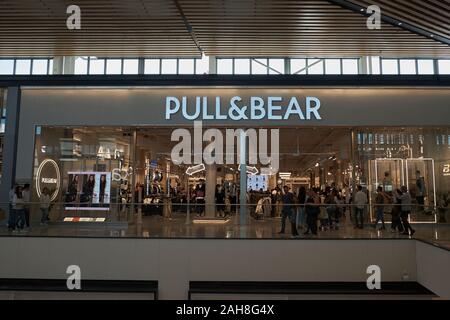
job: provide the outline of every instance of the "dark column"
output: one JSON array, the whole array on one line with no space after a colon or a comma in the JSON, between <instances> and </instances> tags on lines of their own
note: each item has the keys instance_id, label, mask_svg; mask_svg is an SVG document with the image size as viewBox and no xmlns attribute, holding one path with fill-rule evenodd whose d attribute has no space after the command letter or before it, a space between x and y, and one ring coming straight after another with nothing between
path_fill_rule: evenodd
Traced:
<instances>
[{"instance_id":1,"label":"dark column","mask_svg":"<svg viewBox=\"0 0 450 320\"><path fill-rule=\"evenodd\" d=\"M7 91L6 112L6 118L3 153L3 167L2 178L0 186L0 201L2 208L7 209L8 206L6 204L9 200L8 194L15 181L16 157L19 122L20 102L20 87L8 87Z\"/></svg>"}]
</instances>

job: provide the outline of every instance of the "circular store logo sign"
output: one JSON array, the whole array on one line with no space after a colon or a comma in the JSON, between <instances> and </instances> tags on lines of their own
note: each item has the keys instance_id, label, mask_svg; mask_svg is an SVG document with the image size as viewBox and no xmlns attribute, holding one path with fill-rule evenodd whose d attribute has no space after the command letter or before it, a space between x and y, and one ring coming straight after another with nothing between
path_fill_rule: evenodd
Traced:
<instances>
[{"instance_id":1,"label":"circular store logo sign","mask_svg":"<svg viewBox=\"0 0 450 320\"><path fill-rule=\"evenodd\" d=\"M50 191L51 197L51 201L55 200L58 194L60 188L61 178L60 174L60 170L57 164L54 160L50 159L46 159L42 161L37 170L36 177L36 190L39 198L41 197L43 189L47 187Z\"/></svg>"}]
</instances>

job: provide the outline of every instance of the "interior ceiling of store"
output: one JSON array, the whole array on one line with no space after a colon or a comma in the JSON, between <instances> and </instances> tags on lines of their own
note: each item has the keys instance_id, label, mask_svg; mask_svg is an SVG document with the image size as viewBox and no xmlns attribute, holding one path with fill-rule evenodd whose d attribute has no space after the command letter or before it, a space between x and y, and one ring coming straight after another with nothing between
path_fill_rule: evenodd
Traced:
<instances>
[{"instance_id":1,"label":"interior ceiling of store","mask_svg":"<svg viewBox=\"0 0 450 320\"><path fill-rule=\"evenodd\" d=\"M79 0L75 2L66 0L0 0L0 56L47 56L70 55L119 56L200 56L203 51L206 55L227 56L360 56L365 55L433 57L450 56L450 0L362 0L342 1L320 0L137 0ZM363 13L344 8L341 4L367 6L371 4L380 5L383 15L403 21L404 27L383 22L380 30L368 30L366 26L367 17ZM81 7L81 30L70 30L66 29L66 7L74 3ZM420 34L417 29L443 38L447 43ZM413 26L413 30L406 30L406 24Z\"/></svg>"},{"instance_id":2,"label":"interior ceiling of store","mask_svg":"<svg viewBox=\"0 0 450 320\"><path fill-rule=\"evenodd\" d=\"M348 142L350 138L350 133L348 129L342 128L283 128L280 132L279 142L280 164L280 170L287 171L300 175L305 174L307 170L313 168L317 162L324 166L331 166L337 163L329 158L336 158L337 161L342 161L349 160L350 154ZM179 143L171 140L172 129L164 128L147 128L143 127L138 129L137 140L137 146L139 151L150 152L153 157L166 158L170 157L172 147ZM109 137L104 141L109 140L126 145L130 144L132 140L130 133L131 128L89 127L77 128L73 132L84 143L90 139L103 139L98 137ZM65 127L59 127L60 131L64 133ZM270 155L273 149L270 146L268 150ZM52 128L52 132L57 129ZM204 147L208 144L205 142ZM71 133L70 129L67 133Z\"/></svg>"}]
</instances>

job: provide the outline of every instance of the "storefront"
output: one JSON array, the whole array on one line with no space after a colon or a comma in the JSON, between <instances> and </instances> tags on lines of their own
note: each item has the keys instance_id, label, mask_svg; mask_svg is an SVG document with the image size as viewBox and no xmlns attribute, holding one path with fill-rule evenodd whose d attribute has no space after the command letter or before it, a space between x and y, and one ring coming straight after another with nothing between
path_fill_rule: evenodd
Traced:
<instances>
[{"instance_id":1,"label":"storefront","mask_svg":"<svg viewBox=\"0 0 450 320\"><path fill-rule=\"evenodd\" d=\"M388 193L406 184L415 202L423 194L425 209L411 215L414 222L435 222L434 210L441 197L446 197L450 190L450 94L447 87L308 87L244 86L200 87L132 87L30 86L21 88L15 166L15 178L18 183L31 183L33 192L33 200L37 202L44 189L49 191L54 202L60 204L57 217L61 221L76 217L95 222L131 221L129 211L137 204L142 215L184 216L195 197L196 188L204 182L204 208L199 210L207 216L215 216L220 209L214 204L216 185L225 190L227 199L225 211L237 210L240 188L244 187L258 199L270 195L270 190L286 185L296 192L300 187L335 187L347 194L357 185L363 185L372 199L377 186L383 186ZM247 142L243 149L240 128L245 130ZM255 200L248 197L244 201L253 205ZM189 211L199 213L192 204ZM247 158L242 162L242 152Z\"/></svg>"}]
</instances>

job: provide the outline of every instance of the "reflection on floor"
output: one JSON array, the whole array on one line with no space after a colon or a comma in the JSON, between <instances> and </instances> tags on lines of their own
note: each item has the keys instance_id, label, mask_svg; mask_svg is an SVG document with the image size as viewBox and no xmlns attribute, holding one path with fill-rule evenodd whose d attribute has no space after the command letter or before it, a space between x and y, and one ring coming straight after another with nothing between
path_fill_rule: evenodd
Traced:
<instances>
[{"instance_id":1,"label":"reflection on floor","mask_svg":"<svg viewBox=\"0 0 450 320\"><path fill-rule=\"evenodd\" d=\"M171 219L166 219L160 216L153 216L143 217L142 224L131 223L123 227L114 226L104 223L83 225L75 223L71 223L42 226L35 222L27 232L15 233L9 232L5 226L0 227L0 235L36 236L101 237L177 238L200 238L279 239L368 239L391 238L408 238L408 236L402 235L397 232L392 232L388 223L385 230L377 230L372 226L367 226L363 229L354 229L349 219L341 221L339 230L331 230L319 231L317 236L303 234L304 230L299 229L301 235L297 238L290 237L290 224L287 223L285 234L279 234L281 223L281 218L267 218L262 220L248 219L247 225L239 226L239 216L231 216L229 221L224 224L186 224L186 216L180 214ZM413 238L425 240L450 248L450 224L416 224L412 226L417 230Z\"/></svg>"}]
</instances>

